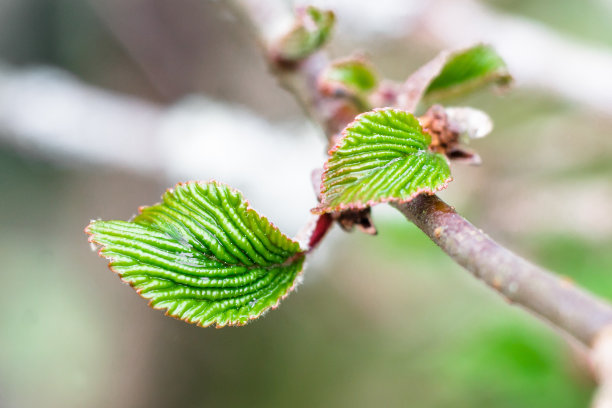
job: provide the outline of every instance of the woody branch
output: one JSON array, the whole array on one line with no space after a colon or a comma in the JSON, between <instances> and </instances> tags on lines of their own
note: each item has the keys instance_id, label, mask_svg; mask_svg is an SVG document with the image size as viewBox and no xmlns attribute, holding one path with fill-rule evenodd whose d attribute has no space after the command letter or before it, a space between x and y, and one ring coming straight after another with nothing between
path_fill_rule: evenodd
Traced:
<instances>
[{"instance_id":1,"label":"woody branch","mask_svg":"<svg viewBox=\"0 0 612 408\"><path fill-rule=\"evenodd\" d=\"M532 264L494 241L454 211L450 206L434 195L421 195L409 202L394 205L406 218L414 223L457 263L462 266L513 303L520 306L570 335L590 349L599 342L600 335L612 324L612 307L602 300L547 271ZM294 66L286 67L274 60L271 45L274 39L268 27L273 27L271 16L281 16L286 20L289 14L282 4L255 0L234 0L232 4L254 29L263 45L271 67L285 88L289 90L311 116L324 130L328 139L332 143L339 130L353 119L355 107L348 102L320 94L315 86L317 76L329 61L324 52L318 51L307 57ZM403 105L411 105L400 97ZM601 369L602 374L611 370ZM416 95L420 94L411 90Z\"/></svg>"}]
</instances>

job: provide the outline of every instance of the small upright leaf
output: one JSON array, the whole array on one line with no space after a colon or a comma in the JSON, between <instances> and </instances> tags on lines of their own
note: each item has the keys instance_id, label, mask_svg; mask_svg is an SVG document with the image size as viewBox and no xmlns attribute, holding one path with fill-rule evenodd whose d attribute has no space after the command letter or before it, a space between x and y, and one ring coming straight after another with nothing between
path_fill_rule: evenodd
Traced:
<instances>
[{"instance_id":1,"label":"small upright leaf","mask_svg":"<svg viewBox=\"0 0 612 408\"><path fill-rule=\"evenodd\" d=\"M358 116L355 121L347 126L338 145L331 150L322 178L321 203L313 212L318 213L335 212L347 209L361 209L378 203L391 201L402 202L408 201L420 193L431 193L443 189L451 179L449 166L444 155L432 152L428 148L432 137L423 131L417 119L407 111L387 108L368 112Z\"/></svg>"},{"instance_id":2,"label":"small upright leaf","mask_svg":"<svg viewBox=\"0 0 612 408\"><path fill-rule=\"evenodd\" d=\"M307 57L325 44L329 39L335 20L333 12L326 10L321 10L312 6L298 10L294 27L283 37L279 41L274 48L275 58L282 62L287 63L295 62Z\"/></svg>"},{"instance_id":3,"label":"small upright leaf","mask_svg":"<svg viewBox=\"0 0 612 408\"><path fill-rule=\"evenodd\" d=\"M373 90L378 84L378 79L373 67L363 56L356 56L335 61L327 68L323 71L319 79L319 85L324 91L329 93L330 89L340 87L350 92L363 97Z\"/></svg>"},{"instance_id":4,"label":"small upright leaf","mask_svg":"<svg viewBox=\"0 0 612 408\"><path fill-rule=\"evenodd\" d=\"M304 255L298 243L285 236L265 218L257 214L238 191L214 182L205 183L192 182L178 185L164 194L162 203L142 209L132 222L116 221L94 221L86 228L90 242L102 246L99 254L110 261L109 267L129 284L156 309L165 309L170 316L202 326L242 325L259 316L269 308L274 308L292 289L303 267Z\"/></svg>"},{"instance_id":5,"label":"small upright leaf","mask_svg":"<svg viewBox=\"0 0 612 408\"><path fill-rule=\"evenodd\" d=\"M491 46L481 44L450 55L439 74L434 78L425 91L425 98L431 101L448 96L460 94L488 84L507 85L512 79L503 60L495 51Z\"/></svg>"}]
</instances>

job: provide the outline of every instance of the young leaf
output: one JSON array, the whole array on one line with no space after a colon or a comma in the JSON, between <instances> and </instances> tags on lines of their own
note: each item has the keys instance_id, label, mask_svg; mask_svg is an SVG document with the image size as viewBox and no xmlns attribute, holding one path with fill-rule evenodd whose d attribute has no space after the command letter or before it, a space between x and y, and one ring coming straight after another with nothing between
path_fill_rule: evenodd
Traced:
<instances>
[{"instance_id":1,"label":"young leaf","mask_svg":"<svg viewBox=\"0 0 612 408\"><path fill-rule=\"evenodd\" d=\"M259 316L269 308L275 308L294 286L303 266L304 254L298 243L285 236L265 218L257 214L239 192L216 182L179 184L164 194L162 203L142 209L132 222L116 221L94 221L86 228L90 242L101 246L99 254L110 261L109 267L129 284L156 309L165 309L170 316L202 326L242 325Z\"/></svg>"},{"instance_id":2,"label":"young leaf","mask_svg":"<svg viewBox=\"0 0 612 408\"><path fill-rule=\"evenodd\" d=\"M444 155L429 151L431 136L423 131L417 119L407 111L387 108L375 110L358 116L355 121L347 126L338 145L331 150L322 178L321 203L313 212L318 213L336 212L341 210L364 208L378 203L391 201L402 202L409 201L418 194L424 192L431 193L443 189L451 179L449 166Z\"/></svg>"},{"instance_id":3,"label":"young leaf","mask_svg":"<svg viewBox=\"0 0 612 408\"><path fill-rule=\"evenodd\" d=\"M324 70L319 78L319 87L326 93L330 93L337 88L345 89L346 91L360 96L364 96L371 92L378 84L378 78L372 66L364 56L356 56L338 60L333 62Z\"/></svg>"},{"instance_id":4,"label":"young leaf","mask_svg":"<svg viewBox=\"0 0 612 408\"><path fill-rule=\"evenodd\" d=\"M485 85L492 84L505 85L511 82L512 78L508 72L505 62L495 51L491 46L480 44L465 50L450 55L442 69L436 77L431 81L426 90L424 95L429 101L463 93Z\"/></svg>"},{"instance_id":5,"label":"young leaf","mask_svg":"<svg viewBox=\"0 0 612 408\"><path fill-rule=\"evenodd\" d=\"M330 38L335 19L333 12L326 10L321 10L312 6L298 10L294 27L274 46L274 56L280 61L286 63L295 62L307 57L325 44Z\"/></svg>"}]
</instances>

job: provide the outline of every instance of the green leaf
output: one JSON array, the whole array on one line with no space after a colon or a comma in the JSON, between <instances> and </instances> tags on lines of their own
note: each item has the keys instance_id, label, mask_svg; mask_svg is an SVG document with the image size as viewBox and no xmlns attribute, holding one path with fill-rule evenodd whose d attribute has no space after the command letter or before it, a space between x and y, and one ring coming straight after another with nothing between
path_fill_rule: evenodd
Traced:
<instances>
[{"instance_id":1,"label":"green leaf","mask_svg":"<svg viewBox=\"0 0 612 408\"><path fill-rule=\"evenodd\" d=\"M378 203L391 201L402 202L408 201L420 193L431 193L445 188L451 179L449 166L447 160L443 155L429 151L428 147L431 142L431 136L423 131L417 119L407 111L387 108L371 111L358 116L355 121L347 126L338 145L332 149L322 177L321 204L312 211L316 213L336 212L347 209L364 208Z\"/></svg>"},{"instance_id":2,"label":"green leaf","mask_svg":"<svg viewBox=\"0 0 612 408\"><path fill-rule=\"evenodd\" d=\"M449 57L441 71L432 81L427 88L425 92L425 98L429 101L440 99L445 97L458 95L475 89L479 87L491 84L506 85L510 83L512 79L503 60L495 51L491 46L481 44L453 54Z\"/></svg>"},{"instance_id":3,"label":"green leaf","mask_svg":"<svg viewBox=\"0 0 612 408\"><path fill-rule=\"evenodd\" d=\"M294 62L307 57L321 47L328 41L335 22L335 17L332 11L318 9L312 6L306 8L298 11L294 27L283 37L279 41L274 48L276 56L279 60L286 62Z\"/></svg>"},{"instance_id":4,"label":"green leaf","mask_svg":"<svg viewBox=\"0 0 612 408\"><path fill-rule=\"evenodd\" d=\"M329 85L342 87L355 94L360 95L365 95L373 90L378 84L378 79L373 67L362 57L350 57L352 58L343 59L333 62L328 68L323 71L319 80L320 85L324 85L325 89Z\"/></svg>"},{"instance_id":5,"label":"green leaf","mask_svg":"<svg viewBox=\"0 0 612 408\"><path fill-rule=\"evenodd\" d=\"M242 325L259 316L269 308L275 308L294 286L303 266L304 254L298 243L285 236L264 217L257 214L239 192L216 182L179 184L164 194L162 203L141 209L133 221L94 221L86 228L90 242L101 246L100 255L110 260L110 268L129 284L156 309L165 309L170 316L202 326Z\"/></svg>"}]
</instances>

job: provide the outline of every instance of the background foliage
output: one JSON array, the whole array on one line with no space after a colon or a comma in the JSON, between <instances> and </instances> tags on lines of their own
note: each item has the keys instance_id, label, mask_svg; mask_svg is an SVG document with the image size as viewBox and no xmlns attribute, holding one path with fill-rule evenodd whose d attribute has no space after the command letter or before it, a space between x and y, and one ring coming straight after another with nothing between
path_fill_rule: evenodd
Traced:
<instances>
[{"instance_id":1,"label":"background foliage","mask_svg":"<svg viewBox=\"0 0 612 408\"><path fill-rule=\"evenodd\" d=\"M580 354L547 328L519 310L507 306L452 263L415 228L396 215L375 208L379 237L335 234L309 266L303 285L272 314L243 328L217 330L196 328L153 311L88 251L83 229L92 216L107 219L128 219L139 205L156 202L169 183L155 176L131 174L77 162L57 162L0 141L0 258L2 262L0 308L0 407L58 406L118 407L209 406L305 406L397 406L584 407L594 386L591 375ZM503 99L482 92L464 103L487 110L497 124L493 134L478 144L484 168L453 168L455 180L443 196L470 220L513 249L612 299L612 229L606 221L612 172L612 119L538 91L519 87ZM141 61L124 48L89 3L77 0L6 0L0 8L0 59L18 66L42 63L61 66L92 84L168 104L193 91L244 105L272 120L303 115L294 101L270 79L250 38L218 3L186 0L171 3L151 0L118 2L114 6L124 11L142 4L164 24L139 29L154 39L161 64L152 76L143 74ZM544 21L560 32L608 48L612 46L609 22L612 11L603 0L581 4L581 18L576 20L576 2L488 1L504 12ZM341 30L331 47L338 55L350 53L356 46L368 49L382 74L399 79L436 54L437 48L416 37L401 38L373 37L360 43ZM145 57L145 64L156 61L154 55Z\"/></svg>"}]
</instances>

